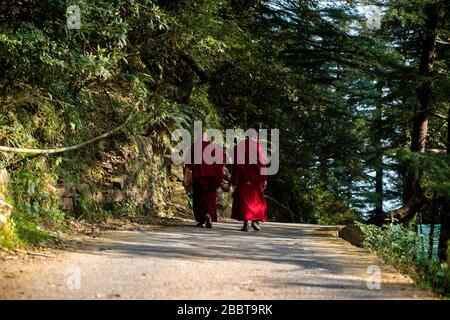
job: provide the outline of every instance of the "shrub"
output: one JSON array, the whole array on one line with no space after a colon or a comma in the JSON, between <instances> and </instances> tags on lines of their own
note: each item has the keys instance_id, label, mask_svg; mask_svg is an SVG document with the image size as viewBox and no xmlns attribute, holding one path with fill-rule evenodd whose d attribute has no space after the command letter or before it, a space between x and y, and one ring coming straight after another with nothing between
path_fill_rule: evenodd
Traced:
<instances>
[{"instance_id":1,"label":"shrub","mask_svg":"<svg viewBox=\"0 0 450 320\"><path fill-rule=\"evenodd\" d=\"M416 283L424 287L429 288L438 293L448 295L450 294L450 272L447 264L438 260L433 260L428 257L428 249L429 243L422 234L417 233L397 224L389 224L382 227L357 223L365 235L364 247L376 254L387 263L393 265L401 272L410 276L414 279Z\"/></svg>"}]
</instances>

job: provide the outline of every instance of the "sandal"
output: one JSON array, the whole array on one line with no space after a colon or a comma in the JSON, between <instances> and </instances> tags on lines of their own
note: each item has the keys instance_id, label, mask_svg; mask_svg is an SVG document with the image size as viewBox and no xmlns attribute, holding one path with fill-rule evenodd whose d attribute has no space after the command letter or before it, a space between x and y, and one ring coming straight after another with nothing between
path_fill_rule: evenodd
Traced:
<instances>
[{"instance_id":1,"label":"sandal","mask_svg":"<svg viewBox=\"0 0 450 320\"><path fill-rule=\"evenodd\" d=\"M244 225L241 229L241 231L248 232L248 225Z\"/></svg>"},{"instance_id":2,"label":"sandal","mask_svg":"<svg viewBox=\"0 0 450 320\"><path fill-rule=\"evenodd\" d=\"M257 221L252 221L251 225L255 231L260 231L261 229L260 225L259 227L259 222Z\"/></svg>"},{"instance_id":3,"label":"sandal","mask_svg":"<svg viewBox=\"0 0 450 320\"><path fill-rule=\"evenodd\" d=\"M208 214L206 214L205 217L206 224L206 228L212 228L212 219L210 215Z\"/></svg>"}]
</instances>

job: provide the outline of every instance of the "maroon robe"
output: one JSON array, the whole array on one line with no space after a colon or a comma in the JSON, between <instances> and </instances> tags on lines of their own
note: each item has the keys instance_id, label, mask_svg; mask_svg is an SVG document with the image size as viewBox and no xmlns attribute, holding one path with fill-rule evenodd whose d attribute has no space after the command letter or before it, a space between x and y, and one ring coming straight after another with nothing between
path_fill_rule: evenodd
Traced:
<instances>
[{"instance_id":1,"label":"maroon robe","mask_svg":"<svg viewBox=\"0 0 450 320\"><path fill-rule=\"evenodd\" d=\"M240 221L250 220L255 221L267 221L267 207L264 195L264 187L267 180L266 175L261 175L261 169L267 166L267 161L264 150L260 144L250 139L246 139L235 147L235 154L231 180L232 185L237 186L233 196L232 214L231 218ZM242 147L245 151L245 163L241 164L237 163L237 150ZM257 155L257 164L250 164L250 160L249 151L252 147Z\"/></svg>"},{"instance_id":2,"label":"maroon robe","mask_svg":"<svg viewBox=\"0 0 450 320\"><path fill-rule=\"evenodd\" d=\"M225 157L222 149L208 141L206 141L193 143L185 159L190 159L190 163L186 163L186 167L192 171L193 189L193 209L195 218L197 222L204 223L205 219L204 216L208 213L211 217L213 222L217 222L217 207L216 203L217 199L217 188L220 186L224 176L224 163ZM215 156L217 150L221 156L222 163L207 164L203 155L204 150L208 146L217 148L212 151L207 153ZM199 153L201 164L195 164L195 155L194 151L196 148Z\"/></svg>"}]
</instances>

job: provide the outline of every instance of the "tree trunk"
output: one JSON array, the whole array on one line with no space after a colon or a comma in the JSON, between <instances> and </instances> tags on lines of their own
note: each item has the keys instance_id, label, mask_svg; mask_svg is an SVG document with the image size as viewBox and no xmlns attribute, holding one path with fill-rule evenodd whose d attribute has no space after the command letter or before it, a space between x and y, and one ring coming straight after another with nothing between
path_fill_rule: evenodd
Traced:
<instances>
[{"instance_id":1,"label":"tree trunk","mask_svg":"<svg viewBox=\"0 0 450 320\"><path fill-rule=\"evenodd\" d=\"M448 158L447 160L450 160L450 107L448 111L447 122L447 140L446 147Z\"/></svg>"},{"instance_id":2,"label":"tree trunk","mask_svg":"<svg viewBox=\"0 0 450 320\"><path fill-rule=\"evenodd\" d=\"M377 162L376 172L375 183L376 201L375 206L375 216L380 217L382 217L384 212L383 209L383 191L384 193L383 186L383 169L382 156L379 157L381 158Z\"/></svg>"},{"instance_id":3,"label":"tree trunk","mask_svg":"<svg viewBox=\"0 0 450 320\"><path fill-rule=\"evenodd\" d=\"M384 190L383 185L384 172L383 167L383 127L383 104L379 102L375 104L376 109L373 116L373 122L371 123L370 134L371 138L369 143L373 146L373 159L371 159L370 164L371 168L375 171L375 194L373 200L373 204L375 207L370 217L367 222L370 224L381 226L385 221L385 217L383 209L383 194ZM383 101L383 85L380 80L377 84L377 89L380 101Z\"/></svg>"},{"instance_id":4,"label":"tree trunk","mask_svg":"<svg viewBox=\"0 0 450 320\"><path fill-rule=\"evenodd\" d=\"M375 191L376 195L375 202L375 210L374 214L376 219L381 221L381 224L384 220L383 201L383 174L384 176L383 166L383 105L377 102L376 109L376 115L374 133L376 148L376 158L374 163L375 171ZM383 86L381 82L377 86L379 92L381 101L383 97Z\"/></svg>"},{"instance_id":5,"label":"tree trunk","mask_svg":"<svg viewBox=\"0 0 450 320\"><path fill-rule=\"evenodd\" d=\"M411 139L411 152L424 152L426 148L428 129L429 115L432 98L432 88L430 79L426 79L421 84L417 90L418 103L415 109ZM429 78L433 76L434 70L434 63L439 12L437 4L428 4L425 11L426 15L425 31L420 61L419 72L420 76ZM419 179L415 176L413 168L409 168L407 173L406 182L404 193L404 205L408 207L407 217L411 217L420 209L423 192L420 187Z\"/></svg>"}]
</instances>

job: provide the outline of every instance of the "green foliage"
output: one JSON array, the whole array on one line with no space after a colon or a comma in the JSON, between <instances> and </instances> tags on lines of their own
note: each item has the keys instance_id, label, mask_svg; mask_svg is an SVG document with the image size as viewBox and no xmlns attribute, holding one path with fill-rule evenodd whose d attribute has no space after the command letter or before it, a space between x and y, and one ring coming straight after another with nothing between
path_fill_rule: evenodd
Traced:
<instances>
[{"instance_id":1,"label":"green foliage","mask_svg":"<svg viewBox=\"0 0 450 320\"><path fill-rule=\"evenodd\" d=\"M368 249L376 254L386 262L396 267L399 271L412 277L416 282L437 292L448 295L450 294L450 271L447 263L429 259L427 252L427 246L429 246L429 241L424 236L399 225L391 224L380 227L358 223L358 225L364 233L364 246Z\"/></svg>"},{"instance_id":2,"label":"green foliage","mask_svg":"<svg viewBox=\"0 0 450 320\"><path fill-rule=\"evenodd\" d=\"M398 151L399 158L403 161L409 163L409 170L413 171L416 178L420 183L425 192L428 197L450 197L450 161L448 155L444 154L422 153L418 153L412 152L408 149L402 149Z\"/></svg>"},{"instance_id":3,"label":"green foliage","mask_svg":"<svg viewBox=\"0 0 450 320\"><path fill-rule=\"evenodd\" d=\"M22 246L28 244L37 244L43 241L51 241L52 237L46 232L47 229L60 228L63 223L65 215L59 208L59 198L54 192L55 176L48 173L47 163L41 160L33 163L31 160L19 170L14 172L11 177L9 198L14 207L12 215L12 221L5 226L0 235L0 243L6 247Z\"/></svg>"},{"instance_id":4,"label":"green foliage","mask_svg":"<svg viewBox=\"0 0 450 320\"><path fill-rule=\"evenodd\" d=\"M14 228L15 227L17 235L17 239L20 239L19 245L36 245L41 243L45 241L50 243L54 238L48 234L44 228L28 220L19 218L15 220Z\"/></svg>"},{"instance_id":5,"label":"green foliage","mask_svg":"<svg viewBox=\"0 0 450 320\"><path fill-rule=\"evenodd\" d=\"M55 182L55 177L48 173L45 162L40 161L37 166L31 163L26 167L21 170L14 173L11 180L11 189L14 208L13 215L13 219L20 221L27 221L36 224L41 223L48 226L56 226L62 223L65 214L58 209L59 203L59 198L51 191Z\"/></svg>"},{"instance_id":6,"label":"green foliage","mask_svg":"<svg viewBox=\"0 0 450 320\"><path fill-rule=\"evenodd\" d=\"M3 247L9 249L13 249L21 245L21 241L17 234L17 232L14 223L9 223L0 227L0 247Z\"/></svg>"},{"instance_id":7,"label":"green foliage","mask_svg":"<svg viewBox=\"0 0 450 320\"><path fill-rule=\"evenodd\" d=\"M310 203L312 208L311 217L309 222L328 225L336 224L341 225L350 224L357 219L357 215L353 210L349 209L344 200L339 198L331 191L318 188L318 189L312 191L311 194Z\"/></svg>"}]
</instances>

